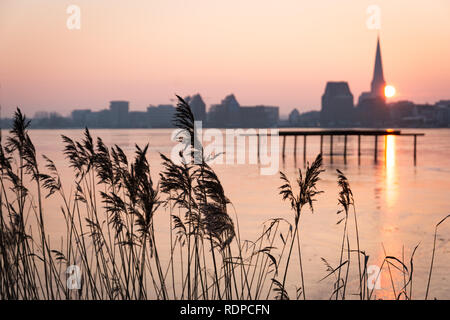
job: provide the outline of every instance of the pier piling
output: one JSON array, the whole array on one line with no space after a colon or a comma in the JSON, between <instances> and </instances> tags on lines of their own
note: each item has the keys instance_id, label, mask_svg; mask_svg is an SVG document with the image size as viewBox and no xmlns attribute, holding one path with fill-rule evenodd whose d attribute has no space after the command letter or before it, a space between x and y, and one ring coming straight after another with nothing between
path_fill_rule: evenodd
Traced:
<instances>
[{"instance_id":1,"label":"pier piling","mask_svg":"<svg viewBox=\"0 0 450 320\"><path fill-rule=\"evenodd\" d=\"M320 153L323 154L323 135L321 135L320 138Z\"/></svg>"},{"instance_id":2,"label":"pier piling","mask_svg":"<svg viewBox=\"0 0 450 320\"><path fill-rule=\"evenodd\" d=\"M344 161L346 164L347 156L347 135L345 135L344 138Z\"/></svg>"},{"instance_id":3,"label":"pier piling","mask_svg":"<svg viewBox=\"0 0 450 320\"><path fill-rule=\"evenodd\" d=\"M307 139L307 135L304 135L303 138L304 138L303 141L304 139L303 144L303 159L305 163L306 161L306 147Z\"/></svg>"},{"instance_id":4,"label":"pier piling","mask_svg":"<svg viewBox=\"0 0 450 320\"><path fill-rule=\"evenodd\" d=\"M414 166L416 166L417 162L417 136L415 133L414 138Z\"/></svg>"},{"instance_id":5,"label":"pier piling","mask_svg":"<svg viewBox=\"0 0 450 320\"><path fill-rule=\"evenodd\" d=\"M378 150L378 135L375 135L375 139L374 152L374 161L377 162Z\"/></svg>"}]
</instances>

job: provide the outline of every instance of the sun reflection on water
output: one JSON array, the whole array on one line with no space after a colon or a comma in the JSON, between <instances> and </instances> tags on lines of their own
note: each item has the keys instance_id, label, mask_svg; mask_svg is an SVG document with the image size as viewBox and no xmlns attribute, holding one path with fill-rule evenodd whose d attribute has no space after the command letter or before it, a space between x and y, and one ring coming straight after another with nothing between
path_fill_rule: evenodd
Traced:
<instances>
[{"instance_id":1,"label":"sun reflection on water","mask_svg":"<svg viewBox=\"0 0 450 320\"><path fill-rule=\"evenodd\" d=\"M397 197L397 183L396 160L396 152L395 147L396 143L396 139L395 135L389 135L385 137L385 172L386 194L386 201L389 208L396 204Z\"/></svg>"}]
</instances>

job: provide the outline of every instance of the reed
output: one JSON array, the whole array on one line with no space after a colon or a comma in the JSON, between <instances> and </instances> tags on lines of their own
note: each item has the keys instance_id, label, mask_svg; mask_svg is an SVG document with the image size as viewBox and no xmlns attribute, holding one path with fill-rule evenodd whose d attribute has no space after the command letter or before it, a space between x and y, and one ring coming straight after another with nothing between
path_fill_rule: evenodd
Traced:
<instances>
[{"instance_id":1,"label":"reed","mask_svg":"<svg viewBox=\"0 0 450 320\"><path fill-rule=\"evenodd\" d=\"M304 171L300 170L293 185L285 173L280 173L282 200L288 201L293 213L292 222L286 217L269 219L262 224L261 234L253 241L241 238L238 216L217 175L208 162L215 156L204 154L203 146L195 138L194 116L188 104L179 96L174 122L181 131L178 139L184 140L187 153L179 154L184 161L178 164L161 153L162 172L153 172L147 159L149 150L148 145L134 147L134 154L130 157L117 145L107 147L100 137L94 138L87 128L79 141L63 135L64 154L73 172L72 189L66 191L57 167L51 159L43 155L42 164L28 132L29 122L18 108L15 114L14 125L7 138L0 136L0 299L237 299L306 299L306 276L303 262L300 220L306 208L314 213L314 203L322 192L318 188L323 170L321 154ZM362 300L373 298L374 291L367 287L367 269L369 257L361 248L355 203L348 179L338 170L338 200L343 231L338 258L340 263L335 268L324 258L327 273L324 278L335 278L330 298L347 299L350 279L358 278L355 296ZM404 260L386 254L381 268L387 266L392 280L392 272L400 272L405 280L401 288L392 287L395 299L412 299L413 259L417 246L412 253L408 267ZM55 239L47 231L48 218L44 200L51 197L60 204L60 217L64 230L62 239ZM161 239L161 228L154 220L161 214L169 226L168 238ZM426 295L428 299L435 253L437 227L447 218L437 224ZM294 293L287 289L288 279L299 277L300 281ZM297 254L299 270L291 267ZM350 265L356 265L357 272L352 274ZM182 158L189 153L190 159Z\"/></svg>"},{"instance_id":2,"label":"reed","mask_svg":"<svg viewBox=\"0 0 450 320\"><path fill-rule=\"evenodd\" d=\"M304 299L306 299L304 279L303 265L301 255L301 249L299 235L299 223L303 207L308 204L312 213L314 211L312 202L316 201L315 197L323 191L317 191L317 183L319 180L320 173L324 171L322 168L322 155L320 153L311 166L307 165L306 173L304 178L301 169L299 169L297 181L298 191L296 192L293 188L290 182L284 173L280 173L283 184L280 188L280 193L282 196L283 200L288 200L295 215L294 218L294 231L288 253L282 283L276 282L277 287L281 290L282 294L280 297L284 299L289 297L285 293L285 285L293 247L294 247L294 241L297 240L297 244L300 270L301 280L301 289Z\"/></svg>"}]
</instances>

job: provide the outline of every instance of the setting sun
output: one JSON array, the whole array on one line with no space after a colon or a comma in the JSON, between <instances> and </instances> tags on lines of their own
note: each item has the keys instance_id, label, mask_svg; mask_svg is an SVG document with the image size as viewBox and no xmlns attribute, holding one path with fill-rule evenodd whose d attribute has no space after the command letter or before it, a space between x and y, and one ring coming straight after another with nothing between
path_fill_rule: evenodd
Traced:
<instances>
[{"instance_id":1,"label":"setting sun","mask_svg":"<svg viewBox=\"0 0 450 320\"><path fill-rule=\"evenodd\" d=\"M395 87L391 86L392 85L389 85L385 86L385 96L388 98L393 97L395 95L396 91Z\"/></svg>"}]
</instances>

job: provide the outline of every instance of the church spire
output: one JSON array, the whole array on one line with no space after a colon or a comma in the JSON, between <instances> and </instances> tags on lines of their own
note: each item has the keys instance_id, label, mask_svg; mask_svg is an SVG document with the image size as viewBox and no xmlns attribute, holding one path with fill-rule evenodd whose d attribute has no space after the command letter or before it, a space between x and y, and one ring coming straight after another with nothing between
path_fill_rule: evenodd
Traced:
<instances>
[{"instance_id":1,"label":"church spire","mask_svg":"<svg viewBox=\"0 0 450 320\"><path fill-rule=\"evenodd\" d=\"M382 62L381 51L380 40L378 35L377 41L377 45L375 62L373 78L371 86L372 91L371 89L373 95L384 97L384 88L386 84L384 77Z\"/></svg>"}]
</instances>

